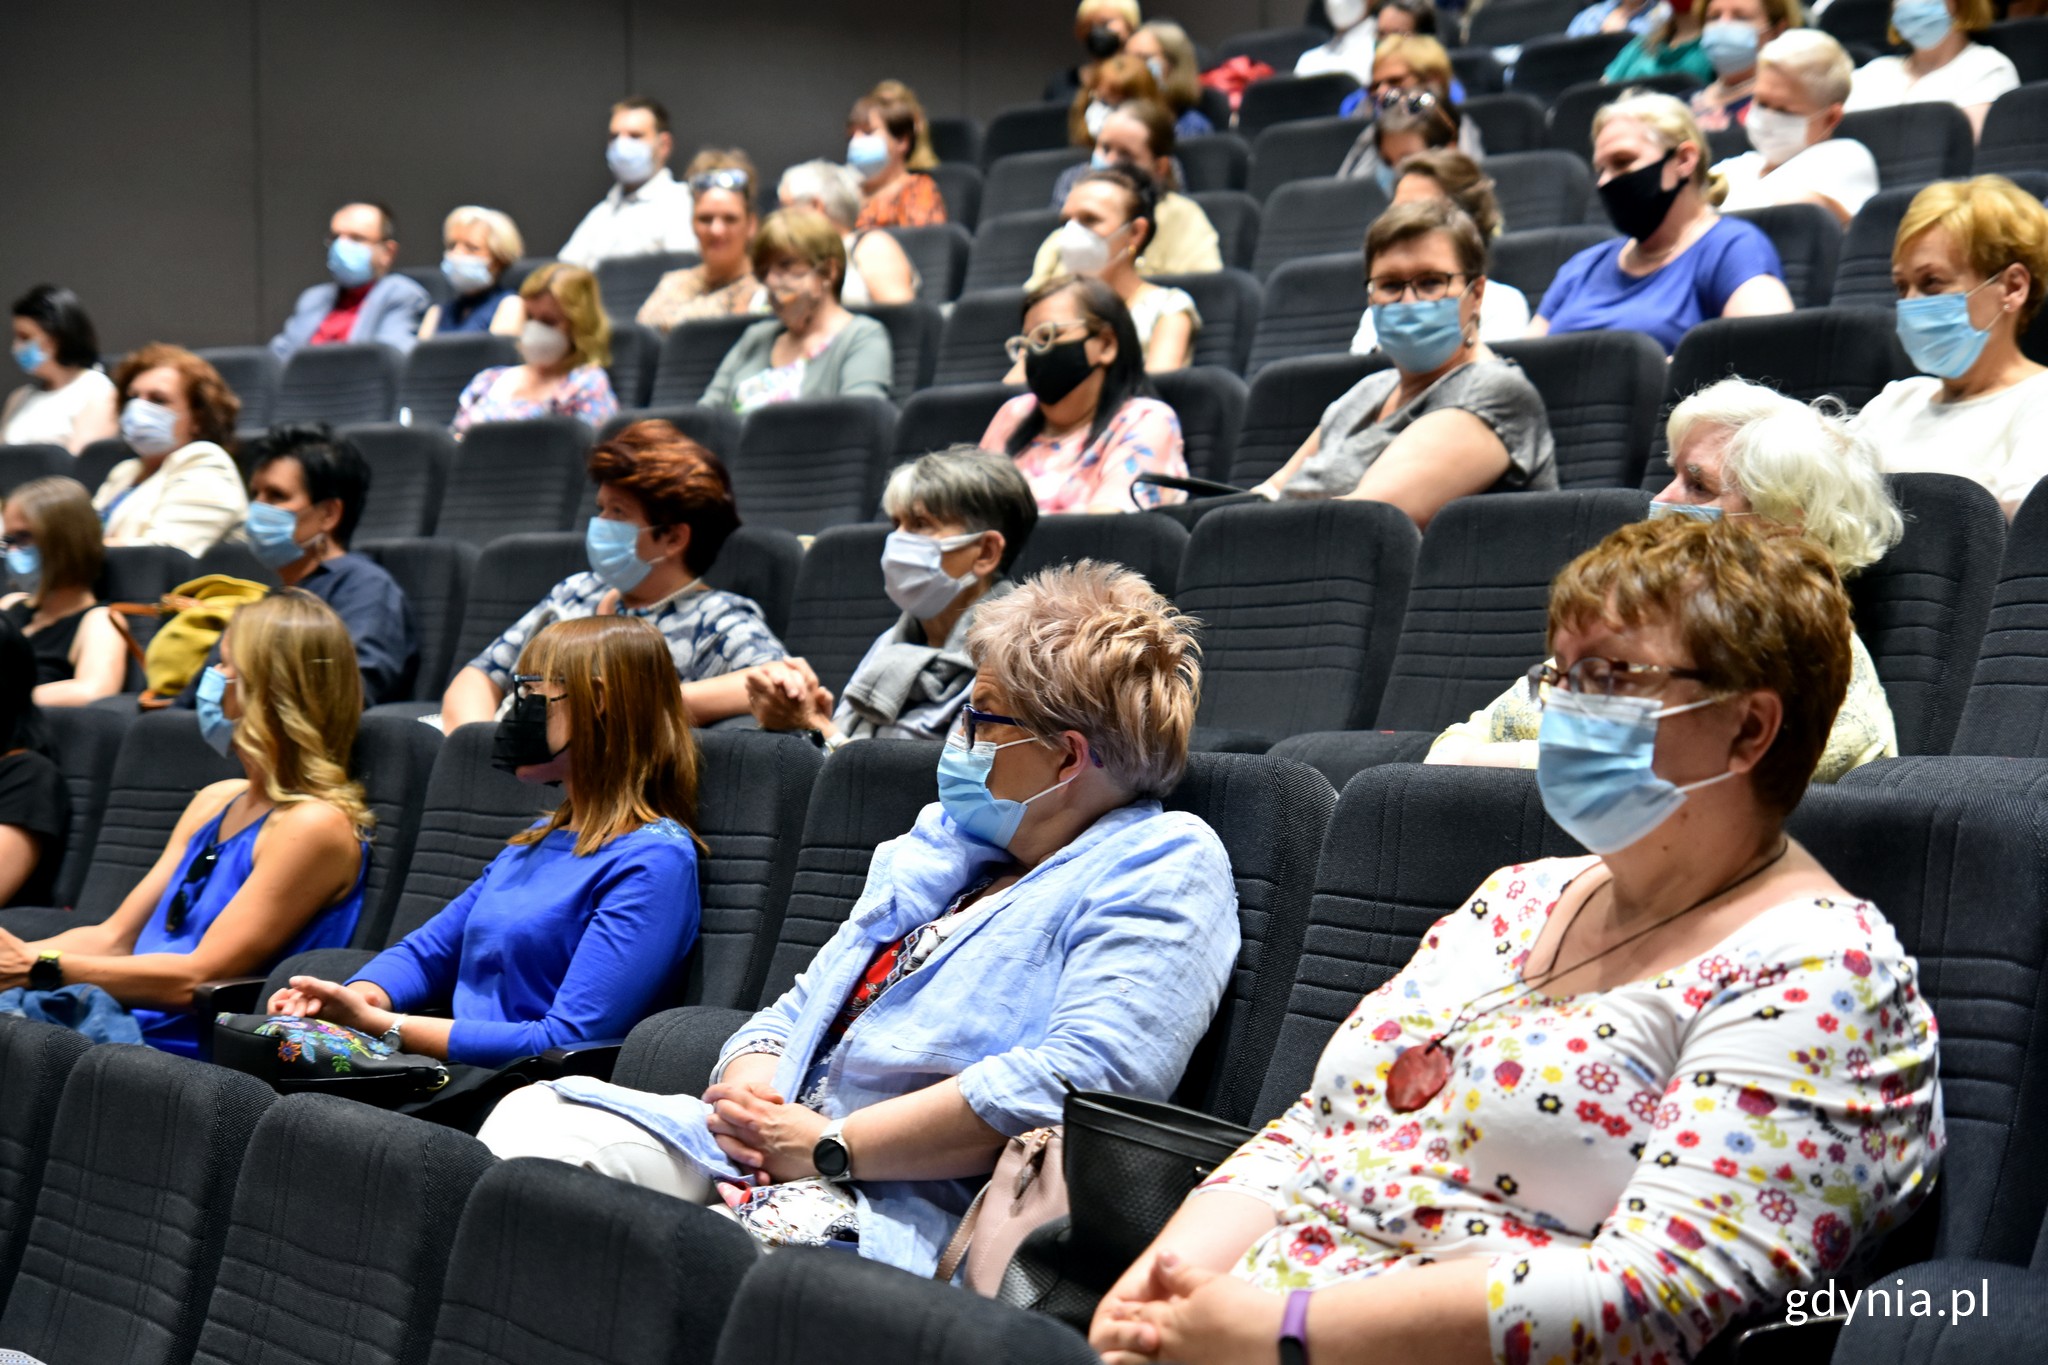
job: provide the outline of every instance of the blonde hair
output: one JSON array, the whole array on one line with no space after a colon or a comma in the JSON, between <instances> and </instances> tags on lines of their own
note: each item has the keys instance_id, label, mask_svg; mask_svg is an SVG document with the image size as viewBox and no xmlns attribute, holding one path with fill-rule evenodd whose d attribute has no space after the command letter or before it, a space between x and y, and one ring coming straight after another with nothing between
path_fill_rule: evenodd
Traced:
<instances>
[{"instance_id":1,"label":"blonde hair","mask_svg":"<svg viewBox=\"0 0 2048 1365\"><path fill-rule=\"evenodd\" d=\"M745 216L754 217L757 213L757 197L762 189L758 171L750 157L741 149L704 148L699 150L686 167L683 178L686 185L700 175L719 170L731 170L741 172L746 178L746 191L739 194Z\"/></svg>"},{"instance_id":2,"label":"blonde hair","mask_svg":"<svg viewBox=\"0 0 2048 1365\"><path fill-rule=\"evenodd\" d=\"M914 90L901 80L886 79L876 83L867 98L885 106L893 105L909 109L913 116L915 130L910 153L906 160L906 170L931 170L940 163L931 139L928 116Z\"/></svg>"},{"instance_id":3,"label":"blonde hair","mask_svg":"<svg viewBox=\"0 0 2048 1365\"><path fill-rule=\"evenodd\" d=\"M460 229L476 225L484 226L488 249L501 268L511 265L525 254L523 238L510 216L498 210L480 206L460 206L450 212L444 221L443 236L444 244Z\"/></svg>"},{"instance_id":4,"label":"blonde hair","mask_svg":"<svg viewBox=\"0 0 2048 1365\"><path fill-rule=\"evenodd\" d=\"M1134 102L1148 102L1165 107L1159 86L1146 63L1127 52L1120 52L1090 66L1070 106L1068 121L1070 141L1076 147L1092 147L1096 140L1086 127L1086 111L1106 88L1114 92L1115 98L1101 100L1115 110Z\"/></svg>"},{"instance_id":5,"label":"blonde hair","mask_svg":"<svg viewBox=\"0 0 2048 1365\"><path fill-rule=\"evenodd\" d=\"M100 577L105 561L101 522L87 490L77 481L64 475L34 479L17 486L4 500L28 521L40 556L41 568L36 590L27 598L32 605L40 606L52 589L81 588L90 590Z\"/></svg>"},{"instance_id":6,"label":"blonde hair","mask_svg":"<svg viewBox=\"0 0 2048 1365\"><path fill-rule=\"evenodd\" d=\"M1196 625L1130 569L1086 559L1040 572L1007 595L978 605L967 645L980 673L998 689L1008 712L1033 734L1047 739L1070 729L1083 735L1109 778L1135 796L1157 796L1169 791L1181 778L1201 691Z\"/></svg>"},{"instance_id":7,"label":"blonde hair","mask_svg":"<svg viewBox=\"0 0 2048 1365\"><path fill-rule=\"evenodd\" d=\"M1385 58L1397 58L1403 60L1413 72L1439 88L1447 91L1453 78L1452 66L1446 49L1436 38L1422 34L1394 34L1380 40L1374 51L1374 64Z\"/></svg>"},{"instance_id":8,"label":"blonde hair","mask_svg":"<svg viewBox=\"0 0 2048 1365\"><path fill-rule=\"evenodd\" d=\"M560 304L569 327L573 358L576 366L592 365L606 366L611 363L610 339L611 327L596 276L585 268L551 261L528 274L519 291L521 299L534 299L544 292L549 294Z\"/></svg>"},{"instance_id":9,"label":"blonde hair","mask_svg":"<svg viewBox=\"0 0 2048 1365\"><path fill-rule=\"evenodd\" d=\"M1135 32L1143 23L1140 7L1136 0L1081 0L1075 12L1076 33L1085 33L1091 15L1106 14L1124 19L1131 31Z\"/></svg>"},{"instance_id":10,"label":"blonde hair","mask_svg":"<svg viewBox=\"0 0 2048 1365\"><path fill-rule=\"evenodd\" d=\"M1764 46L1758 56L1758 67L1769 65L1794 80L1807 95L1829 106L1846 102L1853 82L1854 64L1847 52L1834 37L1819 29L1792 28Z\"/></svg>"},{"instance_id":11,"label":"blonde hair","mask_svg":"<svg viewBox=\"0 0 2048 1365\"><path fill-rule=\"evenodd\" d=\"M1951 0L1953 24L1955 28L1967 34L1973 34L1991 26L1996 17L1993 0ZM1895 46L1904 46L1904 40L1893 25L1888 24L1887 33L1889 41Z\"/></svg>"},{"instance_id":12,"label":"blonde hair","mask_svg":"<svg viewBox=\"0 0 2048 1365\"><path fill-rule=\"evenodd\" d=\"M786 258L802 260L821 273L831 275L834 297L838 296L846 274L846 248L839 229L825 216L813 210L794 208L771 213L762 223L750 248L750 256L755 275L764 281L774 264Z\"/></svg>"},{"instance_id":13,"label":"blonde hair","mask_svg":"<svg viewBox=\"0 0 2048 1365\"><path fill-rule=\"evenodd\" d=\"M1718 204L1727 193L1726 177L1709 169L1714 158L1711 147L1687 105L1670 94L1630 88L1621 97L1597 110L1592 124L1592 138L1595 145L1606 126L1617 119L1626 119L1639 123L1663 146L1672 150L1688 143L1696 149L1697 159L1692 181L1710 204Z\"/></svg>"},{"instance_id":14,"label":"blonde hair","mask_svg":"<svg viewBox=\"0 0 2048 1365\"><path fill-rule=\"evenodd\" d=\"M1197 56L1192 41L1180 24L1166 20L1154 20L1142 26L1142 31L1152 34L1160 46L1168 72L1161 84L1161 95L1177 114L1185 112L1199 103L1201 96Z\"/></svg>"},{"instance_id":15,"label":"blonde hair","mask_svg":"<svg viewBox=\"0 0 2048 1365\"><path fill-rule=\"evenodd\" d=\"M349 819L359 837L366 837L375 822L361 787L348 776L347 764L364 709L360 673L351 635L339 616L313 593L287 588L236 610L225 632L242 707L232 735L234 747L253 767L267 799L281 808L316 800L336 808Z\"/></svg>"},{"instance_id":16,"label":"blonde hair","mask_svg":"<svg viewBox=\"0 0 2048 1365\"><path fill-rule=\"evenodd\" d=\"M1722 475L1744 494L1757 516L1801 531L1821 545L1844 577L1879 561L1903 536L1903 519L1885 482L1875 448L1850 430L1838 401L1827 397L1807 405L1766 387L1738 379L1726 379L1701 389L1676 406L1666 426L1673 468L1677 467L1684 444L1701 429L1722 429L1730 433L1722 455Z\"/></svg>"},{"instance_id":17,"label":"blonde hair","mask_svg":"<svg viewBox=\"0 0 2048 1365\"><path fill-rule=\"evenodd\" d=\"M2048 206L2001 175L1980 175L1964 181L1939 181L1925 187L1912 199L1894 235L1893 264L1911 240L1937 226L1946 230L1957 243L1972 270L1987 279L2016 262L2027 270L2030 278L2026 301L2018 311L2017 328L2024 332L2042 305L2044 281L2048 281Z\"/></svg>"}]
</instances>

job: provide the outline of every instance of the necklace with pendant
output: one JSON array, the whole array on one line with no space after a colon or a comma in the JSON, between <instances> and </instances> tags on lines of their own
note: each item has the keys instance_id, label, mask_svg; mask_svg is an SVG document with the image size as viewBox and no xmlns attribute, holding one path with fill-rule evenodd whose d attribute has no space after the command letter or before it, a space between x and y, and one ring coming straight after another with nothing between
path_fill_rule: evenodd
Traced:
<instances>
[{"instance_id":1,"label":"necklace with pendant","mask_svg":"<svg viewBox=\"0 0 2048 1365\"><path fill-rule=\"evenodd\" d=\"M1532 981L1517 980L1477 996L1463 1007L1450 1025L1421 1044L1408 1046L1398 1054L1388 1073L1386 1092L1389 1105L1397 1113L1410 1113L1432 1101L1448 1083L1452 1059L1449 1038L1492 1012L1529 996L1550 982L1597 961L1742 886L1778 863L1789 852L1789 838L1769 859L1697 901L1633 933L1602 950L1562 968L1555 965ZM1560 950L1581 911L1592 898L1591 893L1576 907L1559 938ZM1502 990L1512 994L1474 1012L1473 1006Z\"/></svg>"}]
</instances>

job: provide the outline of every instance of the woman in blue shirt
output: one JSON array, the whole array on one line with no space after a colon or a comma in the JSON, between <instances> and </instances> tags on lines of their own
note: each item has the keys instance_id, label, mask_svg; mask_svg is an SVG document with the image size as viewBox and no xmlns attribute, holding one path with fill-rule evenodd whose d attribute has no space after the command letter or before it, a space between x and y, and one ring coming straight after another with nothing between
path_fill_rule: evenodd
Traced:
<instances>
[{"instance_id":1,"label":"woman in blue shirt","mask_svg":"<svg viewBox=\"0 0 2048 1365\"><path fill-rule=\"evenodd\" d=\"M526 320L523 303L515 289L506 286L505 275L524 254L524 242L513 220L502 211L476 206L461 206L452 211L444 222L444 255L441 268L449 290L449 301L431 306L422 319L418 335L423 340L438 335L487 332L517 338Z\"/></svg>"},{"instance_id":2,"label":"woman in blue shirt","mask_svg":"<svg viewBox=\"0 0 2048 1365\"><path fill-rule=\"evenodd\" d=\"M1777 252L1766 235L1749 222L1720 216L1715 207L1721 188L1708 174L1711 150L1684 103L1665 94L1637 92L1602 108L1594 120L1594 166L1603 205L1622 236L1586 249L1565 262L1546 292L1530 330L1531 335L1611 329L1645 332L1671 353L1688 330L1707 318L1785 313L1793 310Z\"/></svg>"},{"instance_id":3,"label":"woman in blue shirt","mask_svg":"<svg viewBox=\"0 0 2048 1365\"><path fill-rule=\"evenodd\" d=\"M299 975L270 999L269 1013L321 1017L377 1038L403 1051L489 1069L559 1046L623 1035L674 988L699 931L698 839L694 836L698 757L661 632L637 617L599 616L556 623L535 635L520 655L514 709L499 727L494 763L533 783L561 783L565 798L549 817L515 836L477 881L426 924L371 961L346 985ZM418 1017L409 1011L444 1007L452 1017Z\"/></svg>"},{"instance_id":4,"label":"woman in blue shirt","mask_svg":"<svg viewBox=\"0 0 2048 1365\"><path fill-rule=\"evenodd\" d=\"M144 1041L168 1051L197 1055L198 1024L190 1012L193 989L206 981L263 972L298 951L347 945L361 909L372 815L346 768L362 711L360 676L346 627L330 608L306 591L289 589L237 610L199 692L198 726L212 747L239 761L247 777L210 784L193 797L154 866L108 920L28 944L0 929L0 990L96 987L127 1008Z\"/></svg>"}]
</instances>

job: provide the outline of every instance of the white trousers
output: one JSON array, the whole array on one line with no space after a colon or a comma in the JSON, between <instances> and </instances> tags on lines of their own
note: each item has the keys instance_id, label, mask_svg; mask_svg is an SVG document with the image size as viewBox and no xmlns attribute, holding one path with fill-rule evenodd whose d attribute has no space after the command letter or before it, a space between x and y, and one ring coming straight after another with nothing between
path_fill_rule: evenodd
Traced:
<instances>
[{"instance_id":1,"label":"white trousers","mask_svg":"<svg viewBox=\"0 0 2048 1365\"><path fill-rule=\"evenodd\" d=\"M535 1157L559 1161L726 1212L711 1181L687 1160L680 1158L652 1134L631 1121L605 1110L565 1100L547 1085L537 1084L518 1089L501 1100L477 1135L498 1158Z\"/></svg>"}]
</instances>

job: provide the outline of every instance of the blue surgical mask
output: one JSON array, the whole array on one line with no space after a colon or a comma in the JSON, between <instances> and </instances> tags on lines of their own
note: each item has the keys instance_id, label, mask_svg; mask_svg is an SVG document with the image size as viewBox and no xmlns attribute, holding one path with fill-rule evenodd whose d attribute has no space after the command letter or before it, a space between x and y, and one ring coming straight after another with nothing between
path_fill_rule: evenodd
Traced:
<instances>
[{"instance_id":1,"label":"blue surgical mask","mask_svg":"<svg viewBox=\"0 0 2048 1365\"><path fill-rule=\"evenodd\" d=\"M343 288L356 288L368 283L373 277L374 270L372 249L368 244L348 238L336 238L330 243L327 255L327 265L333 279Z\"/></svg>"},{"instance_id":2,"label":"blue surgical mask","mask_svg":"<svg viewBox=\"0 0 2048 1365\"><path fill-rule=\"evenodd\" d=\"M873 175L885 166L889 158L889 146L886 138L881 134L869 132L854 135L849 140L846 156L848 166L866 178Z\"/></svg>"},{"instance_id":3,"label":"blue surgical mask","mask_svg":"<svg viewBox=\"0 0 2048 1365\"><path fill-rule=\"evenodd\" d=\"M119 424L122 439L139 455L149 457L164 455L176 448L176 415L170 408L147 399L133 397L123 408Z\"/></svg>"},{"instance_id":4,"label":"blue surgical mask","mask_svg":"<svg viewBox=\"0 0 2048 1365\"><path fill-rule=\"evenodd\" d=\"M224 714L222 705L228 681L218 668L208 667L201 674L196 693L196 713L202 737L209 746L224 757L231 756L235 723Z\"/></svg>"},{"instance_id":5,"label":"blue surgical mask","mask_svg":"<svg viewBox=\"0 0 2048 1365\"><path fill-rule=\"evenodd\" d=\"M627 187L636 187L651 178L654 172L655 151L651 139L616 137L608 145L606 155L608 168L620 184Z\"/></svg>"},{"instance_id":6,"label":"blue surgical mask","mask_svg":"<svg viewBox=\"0 0 2048 1365\"><path fill-rule=\"evenodd\" d=\"M1395 166L1382 161L1374 167L1374 179L1379 188L1391 199L1398 183L1398 174Z\"/></svg>"},{"instance_id":7,"label":"blue surgical mask","mask_svg":"<svg viewBox=\"0 0 2048 1365\"><path fill-rule=\"evenodd\" d=\"M1022 822L1028 805L1073 780L1069 778L1021 801L996 798L986 785L995 755L1000 749L1038 741L1029 738L1004 744L981 742L970 748L950 739L941 751L937 767L938 792L943 809L965 835L1006 850Z\"/></svg>"},{"instance_id":8,"label":"blue surgical mask","mask_svg":"<svg viewBox=\"0 0 2048 1365\"><path fill-rule=\"evenodd\" d=\"M1900 300L1896 305L1895 326L1899 338L1910 359L1921 372L1945 379L1959 379L1978 359L1989 340L1989 329L1977 329L1970 321L1968 307L1969 296L1993 281L1988 279L1972 290Z\"/></svg>"},{"instance_id":9,"label":"blue surgical mask","mask_svg":"<svg viewBox=\"0 0 2048 1365\"><path fill-rule=\"evenodd\" d=\"M29 545L11 547L6 551L5 558L6 567L17 588L24 592L32 594L39 588L40 572L40 553L37 547Z\"/></svg>"},{"instance_id":10,"label":"blue surgical mask","mask_svg":"<svg viewBox=\"0 0 2048 1365\"><path fill-rule=\"evenodd\" d=\"M460 297L483 292L492 286L496 279L488 261L471 256L446 253L441 264L441 270L451 289Z\"/></svg>"},{"instance_id":11,"label":"blue surgical mask","mask_svg":"<svg viewBox=\"0 0 2048 1365\"><path fill-rule=\"evenodd\" d=\"M1090 161L1091 169L1097 171L1106 170L1114 167L1117 163L1114 157L1106 153L1098 147L1091 152Z\"/></svg>"},{"instance_id":12,"label":"blue surgical mask","mask_svg":"<svg viewBox=\"0 0 2048 1365\"><path fill-rule=\"evenodd\" d=\"M1902 0L1893 7L1891 14L1892 25L1903 39L1917 51L1924 51L1937 45L1945 39L1953 27L1953 19L1945 0Z\"/></svg>"},{"instance_id":13,"label":"blue surgical mask","mask_svg":"<svg viewBox=\"0 0 2048 1365\"><path fill-rule=\"evenodd\" d=\"M17 366L24 372L31 372L44 364L48 357L37 342L30 340L18 344L12 347L12 356Z\"/></svg>"},{"instance_id":14,"label":"blue surgical mask","mask_svg":"<svg viewBox=\"0 0 2048 1365\"><path fill-rule=\"evenodd\" d=\"M589 521L586 532L586 551L591 570L609 587L628 594L639 586L652 571L653 565L637 556L637 542L643 527L627 522L595 517Z\"/></svg>"},{"instance_id":15,"label":"blue surgical mask","mask_svg":"<svg viewBox=\"0 0 2048 1365\"><path fill-rule=\"evenodd\" d=\"M1400 370L1412 374L1426 374L1442 366L1457 352L1464 336L1458 297L1448 297L1438 300L1373 304L1372 311L1377 343Z\"/></svg>"},{"instance_id":16,"label":"blue surgical mask","mask_svg":"<svg viewBox=\"0 0 2048 1365\"><path fill-rule=\"evenodd\" d=\"M1647 519L1687 518L1705 521L1717 521L1723 519L1725 513L1723 508L1717 505L1681 503L1651 502Z\"/></svg>"},{"instance_id":17,"label":"blue surgical mask","mask_svg":"<svg viewBox=\"0 0 2048 1365\"><path fill-rule=\"evenodd\" d=\"M1169 65L1161 55L1145 58L1145 65L1157 83L1164 87L1169 74Z\"/></svg>"},{"instance_id":18,"label":"blue surgical mask","mask_svg":"<svg viewBox=\"0 0 2048 1365\"><path fill-rule=\"evenodd\" d=\"M257 558L268 567L277 569L302 557L304 551L296 541L297 519L294 513L271 505L258 502L249 504L245 522L245 531Z\"/></svg>"},{"instance_id":19,"label":"blue surgical mask","mask_svg":"<svg viewBox=\"0 0 2048 1365\"><path fill-rule=\"evenodd\" d=\"M1540 797L1550 818L1591 852L1608 855L1632 846L1668 819L1684 802L1687 793L1734 776L1732 771L1681 788L1658 776L1653 769L1659 719L1717 703L1718 697L1660 710L1655 699L1623 696L1601 697L1554 689L1547 695L1538 736L1538 778Z\"/></svg>"},{"instance_id":20,"label":"blue surgical mask","mask_svg":"<svg viewBox=\"0 0 2048 1365\"><path fill-rule=\"evenodd\" d=\"M1723 77L1750 69L1755 65L1759 44L1759 35L1752 25L1737 21L1718 21L1705 25L1699 40L1701 47L1717 76Z\"/></svg>"}]
</instances>

